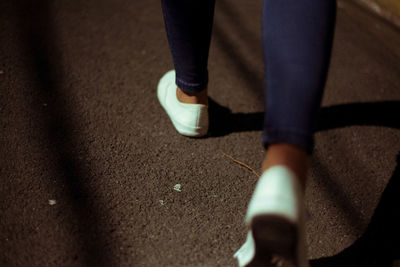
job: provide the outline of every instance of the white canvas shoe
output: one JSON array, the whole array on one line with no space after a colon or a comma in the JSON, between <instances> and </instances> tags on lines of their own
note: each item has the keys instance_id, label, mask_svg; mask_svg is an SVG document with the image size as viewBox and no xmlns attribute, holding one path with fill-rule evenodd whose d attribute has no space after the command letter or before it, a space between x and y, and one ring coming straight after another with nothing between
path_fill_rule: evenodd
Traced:
<instances>
[{"instance_id":1,"label":"white canvas shoe","mask_svg":"<svg viewBox=\"0 0 400 267\"><path fill-rule=\"evenodd\" d=\"M208 109L207 105L199 104L189 104L180 102L177 98L176 94L177 86L175 82L175 70L170 70L160 80L158 85L157 92L158 99L161 105L167 113L177 131L182 135L194 137L200 137L206 135L208 131Z\"/></svg>"},{"instance_id":2,"label":"white canvas shoe","mask_svg":"<svg viewBox=\"0 0 400 267\"><path fill-rule=\"evenodd\" d=\"M242 247L236 252L234 256L238 261L239 267L261 266L265 266L268 262L279 261L287 262L297 267L309 267L307 256L305 240L305 229L303 196L301 187L295 174L285 166L274 166L264 172L257 184L251 200L248 207L246 218L246 224L249 228L249 230L246 241Z\"/></svg>"}]
</instances>

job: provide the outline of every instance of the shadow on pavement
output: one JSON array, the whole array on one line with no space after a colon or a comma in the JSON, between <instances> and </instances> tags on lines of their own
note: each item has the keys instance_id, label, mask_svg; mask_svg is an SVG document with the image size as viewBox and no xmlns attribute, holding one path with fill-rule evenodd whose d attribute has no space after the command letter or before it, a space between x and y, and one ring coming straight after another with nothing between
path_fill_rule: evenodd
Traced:
<instances>
[{"instance_id":1,"label":"shadow on pavement","mask_svg":"<svg viewBox=\"0 0 400 267\"><path fill-rule=\"evenodd\" d=\"M389 267L393 266L393 261L400 259L400 211L399 207L400 199L400 154L397 155L397 165L382 195L377 207L365 232L355 243L338 254L333 256L310 261L312 267L335 267L339 266L344 267Z\"/></svg>"},{"instance_id":2,"label":"shadow on pavement","mask_svg":"<svg viewBox=\"0 0 400 267\"><path fill-rule=\"evenodd\" d=\"M222 136L227 135L234 132L255 131L262 130L263 124L263 116L264 116L262 112L252 113L244 114L246 113L232 113L230 109L222 106L209 97L208 99L209 107L209 137L218 137Z\"/></svg>"},{"instance_id":3,"label":"shadow on pavement","mask_svg":"<svg viewBox=\"0 0 400 267\"><path fill-rule=\"evenodd\" d=\"M90 169L77 157L81 141L78 132L73 128L76 124L72 118L73 102L68 97L65 86L65 80L62 62L57 43L57 34L54 27L55 22L52 12L52 1L48 0L37 1L21 0L13 3L19 20L19 28L21 32L22 47L29 65L28 68L33 75L34 82L31 86L31 93L26 97L33 97L33 110L37 113L34 117L45 121L44 137L48 139L48 146L52 155L50 155L49 167L54 168L56 175L64 185L63 189L67 198L67 202L65 206L70 208L74 218L70 218L70 222L77 222L73 229L77 229L77 233L71 233L76 240L71 241L76 243L76 254L70 256L85 266L111 266L110 261L111 257L109 249L102 233L101 219L105 216L94 200L94 193L88 184ZM44 110L43 103L48 104Z\"/></svg>"},{"instance_id":4,"label":"shadow on pavement","mask_svg":"<svg viewBox=\"0 0 400 267\"><path fill-rule=\"evenodd\" d=\"M337 105L328 107L321 108L319 115L317 126L317 131L321 131L343 127L352 126L382 126L396 129L400 129L400 121L398 115L400 112L400 101L386 101L382 102L358 103ZM263 112L249 113L232 113L231 110L218 104L213 99L209 98L210 126L209 137L217 137L226 135L234 132L255 131L261 131L263 128Z\"/></svg>"}]
</instances>

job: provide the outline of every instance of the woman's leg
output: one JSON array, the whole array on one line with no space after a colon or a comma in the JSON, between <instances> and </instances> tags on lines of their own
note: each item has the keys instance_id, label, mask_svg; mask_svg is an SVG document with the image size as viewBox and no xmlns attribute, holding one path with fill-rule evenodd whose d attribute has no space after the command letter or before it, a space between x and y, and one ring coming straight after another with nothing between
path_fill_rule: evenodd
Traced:
<instances>
[{"instance_id":1,"label":"woman's leg","mask_svg":"<svg viewBox=\"0 0 400 267\"><path fill-rule=\"evenodd\" d=\"M207 66L213 19L215 0L162 0L162 7L167 35L174 64L175 70L165 73L158 83L157 90L157 98L169 117L178 133L185 136L198 137L206 135L208 131L209 123L207 101L207 91L208 75Z\"/></svg>"},{"instance_id":2,"label":"woman's leg","mask_svg":"<svg viewBox=\"0 0 400 267\"><path fill-rule=\"evenodd\" d=\"M309 267L306 251L303 194L307 169L307 157L313 146L313 133L325 83L330 57L333 35L336 6L335 0L264 0L263 11L263 41L265 68L265 117L263 139L267 152L262 166L263 174L260 178L247 209L246 222L250 228L246 242L235 255L240 266L255 266L252 264L282 261L289 262L299 267Z\"/></svg>"},{"instance_id":3,"label":"woman's leg","mask_svg":"<svg viewBox=\"0 0 400 267\"><path fill-rule=\"evenodd\" d=\"M207 66L214 12L215 0L162 0L162 6L167 35L170 47L176 73L176 83L179 88L177 94L180 99L186 102L191 100L190 96L199 96L206 97L205 91L208 81L208 73Z\"/></svg>"},{"instance_id":4,"label":"woman's leg","mask_svg":"<svg viewBox=\"0 0 400 267\"><path fill-rule=\"evenodd\" d=\"M281 0L277 1L271 0L264 0L263 11L263 41L265 72L265 111L263 141L267 151L263 166L263 171L274 165L285 165L292 169L301 180L304 186L307 167L307 154L311 153L313 146L313 135L316 125L317 113L319 109L327 74L330 58L333 36L336 11L336 0Z\"/></svg>"}]
</instances>

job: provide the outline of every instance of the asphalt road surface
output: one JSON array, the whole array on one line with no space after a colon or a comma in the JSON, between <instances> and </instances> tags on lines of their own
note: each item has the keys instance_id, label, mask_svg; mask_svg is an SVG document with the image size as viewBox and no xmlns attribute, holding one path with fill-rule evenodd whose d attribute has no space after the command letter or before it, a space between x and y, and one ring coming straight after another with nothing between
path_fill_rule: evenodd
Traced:
<instances>
[{"instance_id":1,"label":"asphalt road surface","mask_svg":"<svg viewBox=\"0 0 400 267\"><path fill-rule=\"evenodd\" d=\"M222 151L259 171L264 152L260 140L263 114L262 92L261 2L218 0L209 62L210 78L209 88L211 121L210 137L200 139L185 138L176 133L156 98L157 81L172 65L163 24L160 1L148 0L27 1L1 0L0 5L0 155L1 159L0 210L0 266L235 266L233 255L245 239L244 215L257 178L252 172L222 155ZM349 1L341 1L339 5L332 61L322 107L306 195L308 252L312 267L399 266L400 254L400 31Z\"/></svg>"}]
</instances>

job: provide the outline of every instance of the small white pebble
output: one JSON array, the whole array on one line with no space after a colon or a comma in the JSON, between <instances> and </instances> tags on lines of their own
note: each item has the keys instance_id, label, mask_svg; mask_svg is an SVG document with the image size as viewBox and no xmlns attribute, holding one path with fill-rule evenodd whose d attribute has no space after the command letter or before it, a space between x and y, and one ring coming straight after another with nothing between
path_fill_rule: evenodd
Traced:
<instances>
[{"instance_id":1,"label":"small white pebble","mask_svg":"<svg viewBox=\"0 0 400 267\"><path fill-rule=\"evenodd\" d=\"M51 199L49 200L48 201L49 205L55 205L56 204L56 200L52 199Z\"/></svg>"},{"instance_id":2,"label":"small white pebble","mask_svg":"<svg viewBox=\"0 0 400 267\"><path fill-rule=\"evenodd\" d=\"M176 184L173 189L176 191L181 192L181 184Z\"/></svg>"},{"instance_id":3,"label":"small white pebble","mask_svg":"<svg viewBox=\"0 0 400 267\"><path fill-rule=\"evenodd\" d=\"M164 205L164 201L163 200L159 200L160 204L163 205Z\"/></svg>"}]
</instances>

